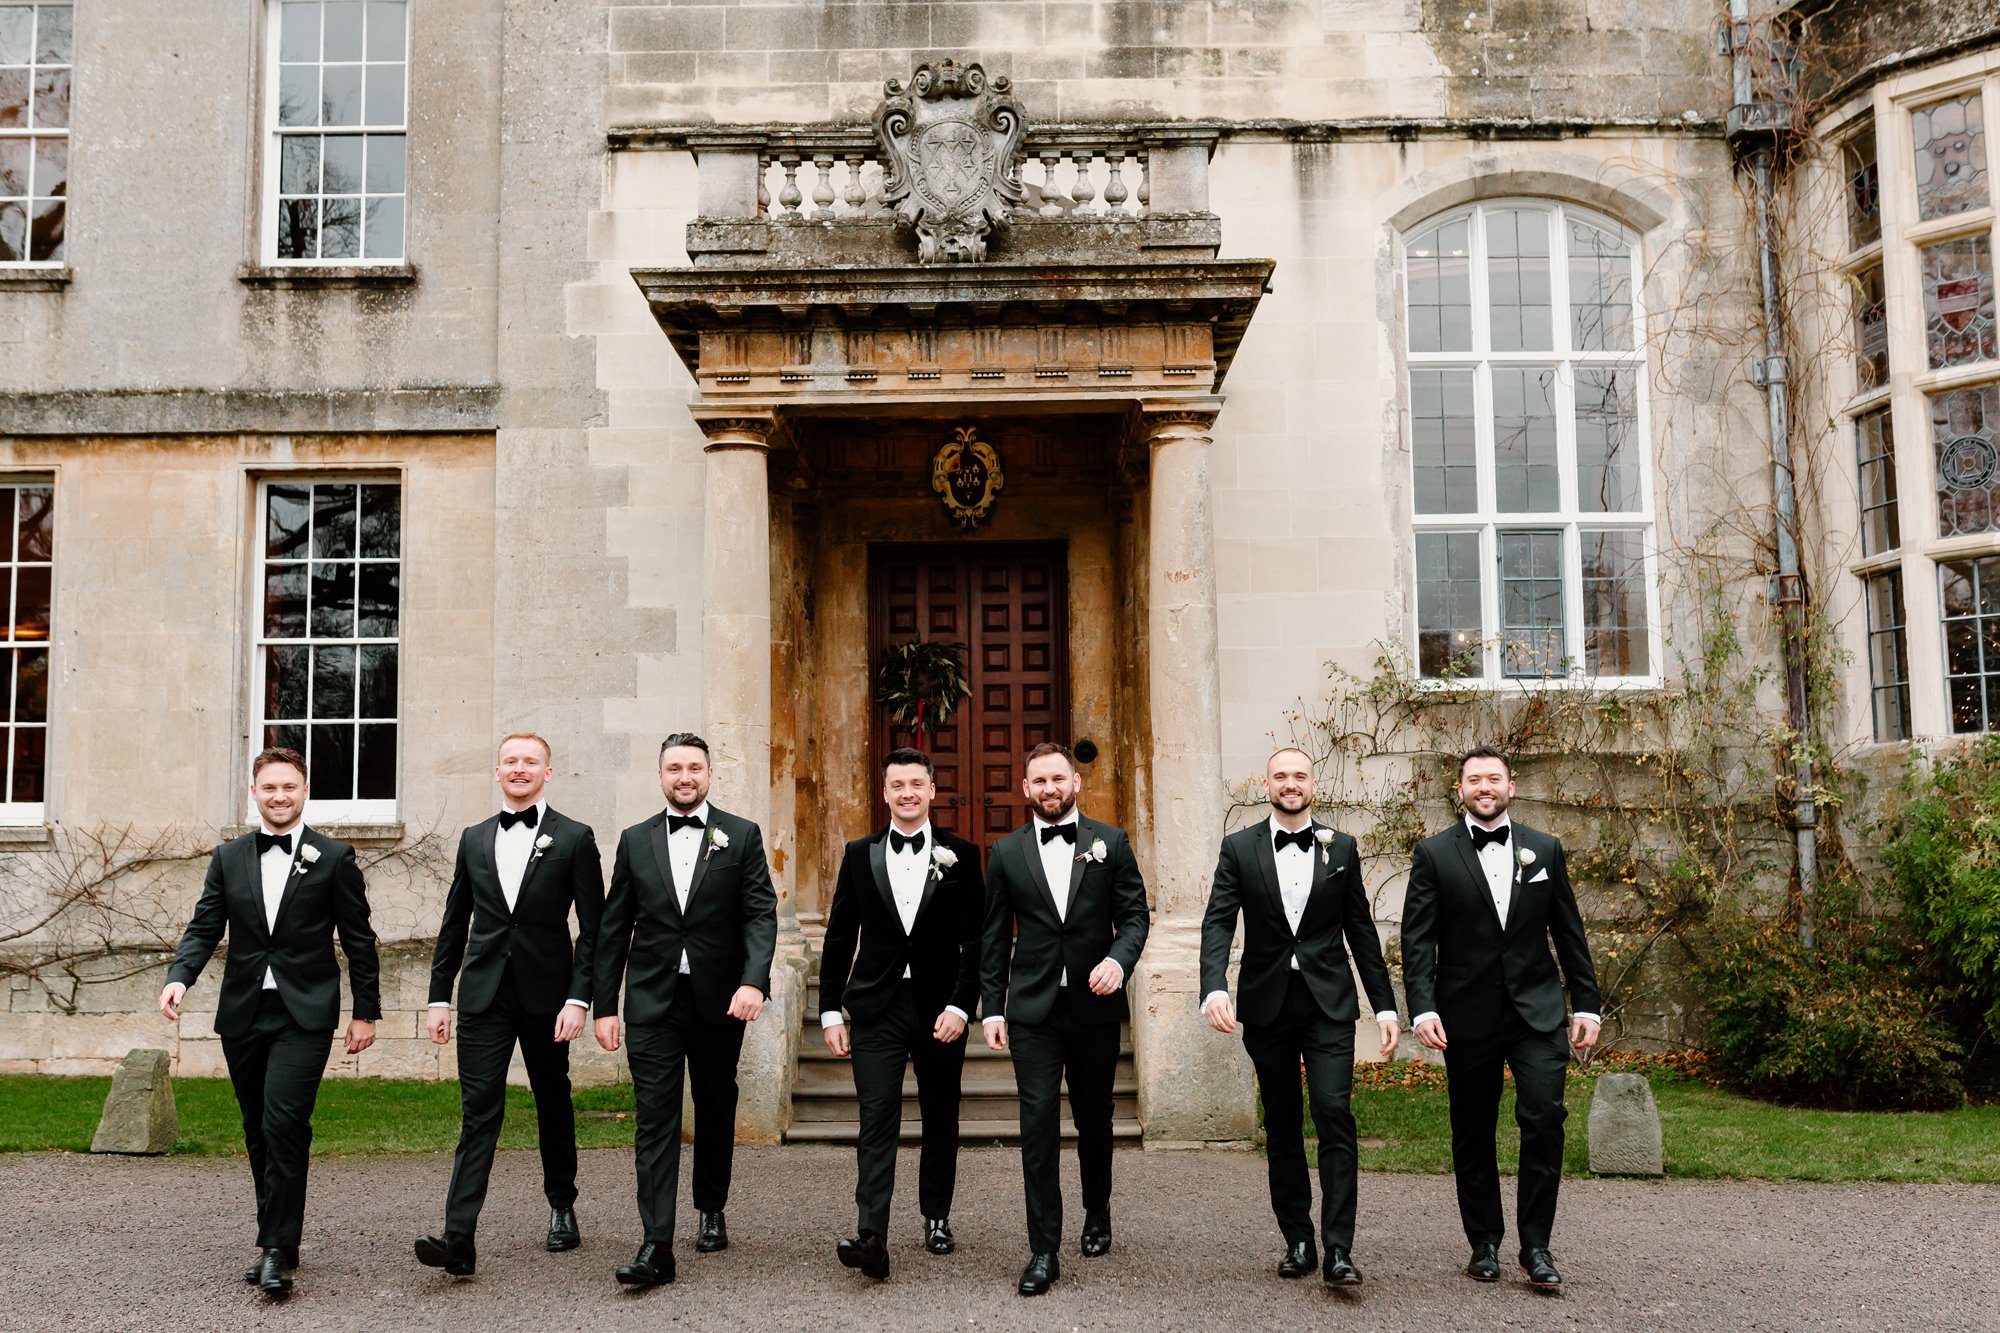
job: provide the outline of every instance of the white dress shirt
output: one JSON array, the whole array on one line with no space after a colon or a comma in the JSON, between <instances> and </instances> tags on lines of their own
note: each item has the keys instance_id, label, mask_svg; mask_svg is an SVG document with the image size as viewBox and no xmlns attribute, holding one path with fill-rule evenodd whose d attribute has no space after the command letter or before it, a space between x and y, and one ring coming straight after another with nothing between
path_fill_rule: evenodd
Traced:
<instances>
[{"instance_id":1,"label":"white dress shirt","mask_svg":"<svg viewBox=\"0 0 2000 1333\"><path fill-rule=\"evenodd\" d=\"M925 886L932 872L935 833L927 820L912 836L923 839L921 845L906 845L900 852L885 835L885 862L892 895L906 937L912 933ZM845 1021L839 1010L821 1012L822 1028L840 1026ZM969 1016L956 1006L947 1005L946 1010L964 1020ZM902 975L907 980L913 975L907 963Z\"/></svg>"},{"instance_id":2,"label":"white dress shirt","mask_svg":"<svg viewBox=\"0 0 2000 1333\"><path fill-rule=\"evenodd\" d=\"M547 808L546 799L538 799L533 807L538 815L533 828L523 821L504 828L496 826L494 848L496 872L506 905L510 913L515 909L527 870L535 855L535 845L546 822ZM564 1005L589 1009L588 1003L578 998L568 998ZM430 1002L429 1008L450 1008L449 1002Z\"/></svg>"},{"instance_id":3,"label":"white dress shirt","mask_svg":"<svg viewBox=\"0 0 2000 1333\"><path fill-rule=\"evenodd\" d=\"M705 801L688 814L702 821L702 827L686 825L668 835L668 847L674 890L680 910L685 913L697 860L704 851L706 842L712 829L712 816L709 804ZM691 975L691 969L687 953L683 948L678 971L684 975ZM680 812L669 810L670 815Z\"/></svg>"},{"instance_id":4,"label":"white dress shirt","mask_svg":"<svg viewBox=\"0 0 2000 1333\"><path fill-rule=\"evenodd\" d=\"M279 908L303 840L305 826L302 821L290 830L293 851L288 853L274 846L259 856L262 895L268 932L274 931ZM273 970L267 965L261 989L272 990L278 988ZM276 833L266 823L260 829L266 836Z\"/></svg>"},{"instance_id":5,"label":"white dress shirt","mask_svg":"<svg viewBox=\"0 0 2000 1333\"><path fill-rule=\"evenodd\" d=\"M1283 910L1295 939L1312 888L1314 856L1327 854L1318 844L1315 837L1313 850L1300 849L1294 842L1281 850L1276 847L1277 835L1284 830L1274 814L1267 822L1267 834L1273 846ZM1396 1010L1377 1011L1375 1017L1378 1024L1397 1020ZM1227 990L1218 990L1204 997L1203 1007L1218 996L1226 998ZM1295 953L1288 962L1292 971L1301 970Z\"/></svg>"}]
</instances>

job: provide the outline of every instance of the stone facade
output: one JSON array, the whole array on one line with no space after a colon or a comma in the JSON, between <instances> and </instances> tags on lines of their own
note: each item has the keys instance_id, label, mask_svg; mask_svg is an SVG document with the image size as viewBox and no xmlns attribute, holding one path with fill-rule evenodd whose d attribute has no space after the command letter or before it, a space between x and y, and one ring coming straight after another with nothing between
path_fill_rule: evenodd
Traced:
<instances>
[{"instance_id":1,"label":"stone facade","mask_svg":"<svg viewBox=\"0 0 2000 1333\"><path fill-rule=\"evenodd\" d=\"M250 732L257 483L272 476L395 475L406 487L398 824L355 832L384 855L429 835L448 842L491 809L490 748L504 730L537 729L556 745L555 805L597 827L600 846L659 806L652 762L663 733L698 725L719 745L715 802L763 820L783 901L786 993L750 1046L745 1132L782 1131L798 1019L839 845L869 820L866 559L871 541L959 541L913 466L886 466L823 494L793 463L835 436L974 419L1028 432L1022 413L1117 422L1102 473L1065 492L1060 442L1045 487L1004 496L977 541L1068 541L1072 733L1101 740L1084 806L1133 829L1159 917L1136 1008L1143 1114L1156 1141L1240 1137L1249 1128L1248 1078L1235 1048L1200 1031L1186 958L1231 789L1255 774L1332 664L1360 673L1416 633L1404 244L1428 218L1483 200L1564 200L1621 229L1640 255L1653 526L1665 549L1770 491L1761 396L1715 327L1749 328L1755 272L1723 127L1732 96L1713 5L1685 0L1272 0L749 4L430 0L410 8L408 262L316 273L262 267L266 7L190 0L166 20L124 5L78 6L68 250L60 273L0 269L0 478L54 479L58 515L47 824L0 832L17 856L52 858L65 830L123 825L215 833L239 825ZM1007 77L1032 127L1028 183L1052 189L1047 151L1149 145L1154 219L1092 225L1060 208L995 242L994 258L1070 271L1271 264L1270 286L1194 358L1199 381L1042 380L1012 382L962 381L855 380L839 335L805 358L844 372L793 393L782 346L757 386L689 369L704 334L663 329L661 272L717 277L751 246L828 300L906 281L915 251L866 217L780 220L784 143L815 212L814 144L837 166L859 152L885 81L947 56ZM178 1035L150 1013L159 969L71 990L14 977L0 1025L0 1070L108 1071L131 1046L164 1046L186 1074L220 1070L198 985ZM374 898L389 961L383 1041L340 1072L450 1077L451 1058L418 1038L426 953L445 889L435 872L384 874ZM1134 324L1130 295L1065 299L1073 327ZM161 876L153 892L176 916L198 885L199 865ZM1385 939L1398 916L1399 867L1372 868ZM622 1061L579 1049L583 1078L622 1077ZM754 141L762 180L723 170ZM1952 29L1951 58L1992 39ZM1664 598L1664 635L1693 612Z\"/></svg>"}]
</instances>

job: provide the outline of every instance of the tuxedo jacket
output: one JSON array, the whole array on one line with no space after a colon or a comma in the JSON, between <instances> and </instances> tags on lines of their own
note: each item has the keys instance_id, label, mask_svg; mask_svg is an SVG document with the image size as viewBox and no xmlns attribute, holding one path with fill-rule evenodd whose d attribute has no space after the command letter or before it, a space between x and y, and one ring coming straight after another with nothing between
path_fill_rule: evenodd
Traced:
<instances>
[{"instance_id":1,"label":"tuxedo jacket","mask_svg":"<svg viewBox=\"0 0 2000 1333\"><path fill-rule=\"evenodd\" d=\"M1269 821L1263 820L1223 839L1202 930L1200 991L1204 996L1227 988L1227 964L1239 911L1244 923L1244 944L1238 979L1236 1014L1246 1026L1273 1024L1283 1007L1290 981L1292 958L1297 957L1300 976L1328 1020L1351 1023L1361 1016L1352 975L1358 969L1374 1013L1395 1009L1395 999L1362 876L1358 845L1352 836L1313 822L1310 891L1295 935L1285 911ZM1332 842L1320 846L1321 829L1332 835Z\"/></svg>"},{"instance_id":2,"label":"tuxedo jacket","mask_svg":"<svg viewBox=\"0 0 2000 1333\"><path fill-rule=\"evenodd\" d=\"M824 935L820 983L821 1011L845 1009L859 1022L874 1018L889 1006L907 966L919 1014L936 1015L949 1004L972 1016L979 999L980 938L985 886L977 846L932 824L933 844L955 854L955 865L942 869L932 859L911 930L905 932L887 870L888 830L846 844Z\"/></svg>"},{"instance_id":3,"label":"tuxedo jacket","mask_svg":"<svg viewBox=\"0 0 2000 1333\"><path fill-rule=\"evenodd\" d=\"M218 1036L235 1037L248 1031L256 1015L266 968L274 973L280 998L301 1029L331 1031L337 1027L341 1005L339 966L333 945L336 932L347 959L355 1019L374 1022L381 1017L378 956L363 879L353 847L305 827L298 838L274 925L267 925L260 860L254 831L215 848L194 914L179 943L167 980L192 988L226 933L228 944L214 1027ZM308 846L318 852L316 861L304 856Z\"/></svg>"},{"instance_id":4,"label":"tuxedo jacket","mask_svg":"<svg viewBox=\"0 0 2000 1333\"><path fill-rule=\"evenodd\" d=\"M1436 1011L1451 1041L1490 1035L1511 1007L1532 1030L1549 1032L1565 1023L1564 982L1576 1010L1600 1012L1601 998L1581 917L1567 874L1563 851L1557 838L1512 820L1508 847L1514 875L1507 924L1503 930L1465 821L1461 818L1445 831L1416 846L1403 914L1402 939L1408 1001L1412 1015Z\"/></svg>"},{"instance_id":5,"label":"tuxedo jacket","mask_svg":"<svg viewBox=\"0 0 2000 1333\"><path fill-rule=\"evenodd\" d=\"M1129 1015L1124 986L1107 997L1093 994L1087 985L1090 972L1107 957L1118 962L1129 982L1148 934L1150 918L1143 879L1123 830L1080 816L1070 875L1067 914L1059 916L1042 861L1037 825L1032 819L994 844L988 864L981 967L984 1016L1031 1024L1045 1021L1061 999L1078 1022L1096 1024L1120 1023ZM1095 842L1105 846L1104 860L1085 859ZM1065 968L1069 985L1060 985Z\"/></svg>"},{"instance_id":6,"label":"tuxedo jacket","mask_svg":"<svg viewBox=\"0 0 2000 1333\"><path fill-rule=\"evenodd\" d=\"M673 1002L682 951L688 956L699 1017L710 1022L733 1022L725 1012L735 989L748 984L768 994L776 940L776 898L758 825L711 805L692 874L685 913L679 905L672 882L666 810L620 834L597 947L594 999L599 1017L618 1015L621 985L627 1022L645 1024L663 1022ZM717 830L727 839L726 847L714 844Z\"/></svg>"},{"instance_id":7,"label":"tuxedo jacket","mask_svg":"<svg viewBox=\"0 0 2000 1333\"><path fill-rule=\"evenodd\" d=\"M463 831L435 949L428 1001L449 1003L457 979L461 1013L481 1013L493 1004L504 976L511 976L513 995L524 1012L554 1014L572 997L588 1004L593 997L595 953L604 900L601 860L591 827L545 807L532 841L549 840L549 846L532 850L513 909L508 908L496 865L497 814ZM568 924L573 910L579 927L574 947Z\"/></svg>"}]
</instances>

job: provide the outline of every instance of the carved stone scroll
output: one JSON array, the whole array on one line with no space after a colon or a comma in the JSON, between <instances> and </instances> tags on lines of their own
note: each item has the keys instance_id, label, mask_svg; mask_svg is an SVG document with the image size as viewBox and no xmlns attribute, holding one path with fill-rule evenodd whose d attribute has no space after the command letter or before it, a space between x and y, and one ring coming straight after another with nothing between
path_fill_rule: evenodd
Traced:
<instances>
[{"instance_id":1,"label":"carved stone scroll","mask_svg":"<svg viewBox=\"0 0 2000 1333\"><path fill-rule=\"evenodd\" d=\"M898 79L889 79L873 125L885 168L882 197L918 239L918 260L922 263L973 263L985 258L989 234L1007 225L1009 212L1024 199L1017 158L1027 127L1005 76L989 79L978 63L963 65L947 60L918 66L907 88Z\"/></svg>"}]
</instances>

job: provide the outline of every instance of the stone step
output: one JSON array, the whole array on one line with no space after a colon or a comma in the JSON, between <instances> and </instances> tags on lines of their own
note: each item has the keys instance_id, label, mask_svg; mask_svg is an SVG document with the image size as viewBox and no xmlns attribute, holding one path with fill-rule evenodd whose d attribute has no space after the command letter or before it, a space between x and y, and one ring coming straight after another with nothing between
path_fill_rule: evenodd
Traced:
<instances>
[{"instance_id":1,"label":"stone step","mask_svg":"<svg viewBox=\"0 0 2000 1333\"><path fill-rule=\"evenodd\" d=\"M836 1089L816 1092L795 1092L793 1109L794 1123L858 1119L858 1102L851 1092L843 1094ZM962 1124L1018 1120L1018 1098L1011 1087L1003 1090L966 1091L961 1094L959 1118ZM1114 1083L1114 1119L1137 1119L1137 1087L1133 1082ZM903 1115L906 1121L914 1121L921 1115L914 1089L909 1089L903 1097Z\"/></svg>"},{"instance_id":2,"label":"stone step","mask_svg":"<svg viewBox=\"0 0 2000 1333\"><path fill-rule=\"evenodd\" d=\"M783 1137L789 1143L852 1143L858 1139L859 1125L857 1120L796 1121ZM1015 1119L968 1122L962 1126L961 1147L967 1147L990 1143L1015 1144L1019 1142L1019 1121ZM1138 1119L1114 1119L1112 1131L1114 1141L1136 1144L1143 1138L1143 1129ZM921 1140L921 1122L907 1118L901 1123L899 1140L908 1145ZM1061 1135L1065 1144L1073 1144L1075 1137L1073 1128L1066 1119L1062 1122Z\"/></svg>"}]
</instances>

